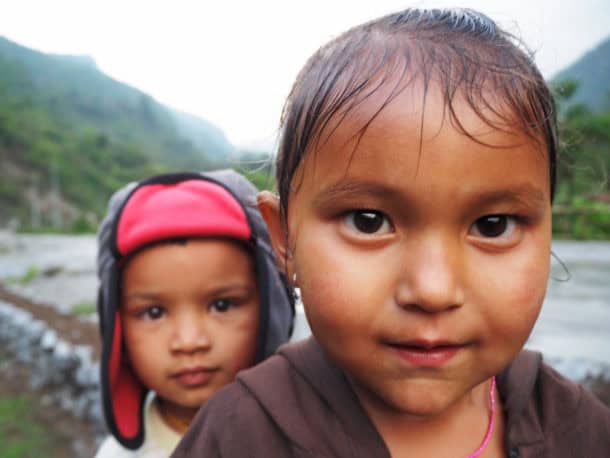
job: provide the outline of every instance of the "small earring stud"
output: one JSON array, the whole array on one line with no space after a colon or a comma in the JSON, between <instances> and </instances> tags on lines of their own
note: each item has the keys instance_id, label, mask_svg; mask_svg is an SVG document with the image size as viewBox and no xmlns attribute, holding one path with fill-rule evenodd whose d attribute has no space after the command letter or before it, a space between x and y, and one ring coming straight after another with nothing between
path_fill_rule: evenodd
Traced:
<instances>
[{"instance_id":1,"label":"small earring stud","mask_svg":"<svg viewBox=\"0 0 610 458\"><path fill-rule=\"evenodd\" d=\"M294 272L292 277L292 281L293 287L297 286L297 276L296 272Z\"/></svg>"}]
</instances>

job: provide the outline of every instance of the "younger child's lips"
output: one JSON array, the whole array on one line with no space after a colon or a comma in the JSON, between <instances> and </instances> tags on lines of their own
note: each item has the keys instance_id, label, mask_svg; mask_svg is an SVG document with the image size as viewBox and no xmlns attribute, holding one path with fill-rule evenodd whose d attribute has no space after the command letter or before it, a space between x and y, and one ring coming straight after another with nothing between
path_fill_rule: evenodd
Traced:
<instances>
[{"instance_id":1,"label":"younger child's lips","mask_svg":"<svg viewBox=\"0 0 610 458\"><path fill-rule=\"evenodd\" d=\"M180 384L186 387L195 387L203 385L207 383L218 369L214 368L198 367L188 368L178 371L171 376L176 379Z\"/></svg>"}]
</instances>

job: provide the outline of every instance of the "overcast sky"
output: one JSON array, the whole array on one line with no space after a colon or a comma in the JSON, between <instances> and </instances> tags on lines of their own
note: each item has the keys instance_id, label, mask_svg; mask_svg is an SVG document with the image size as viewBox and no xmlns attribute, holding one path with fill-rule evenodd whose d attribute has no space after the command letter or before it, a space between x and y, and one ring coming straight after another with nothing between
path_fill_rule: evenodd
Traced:
<instances>
[{"instance_id":1,"label":"overcast sky","mask_svg":"<svg viewBox=\"0 0 610 458\"><path fill-rule=\"evenodd\" d=\"M0 35L41 51L68 54L87 54L95 59L99 68L110 76L145 91L161 102L208 119L225 131L230 141L239 146L267 146L273 143L283 102L299 69L318 47L350 26L408 6L463 6L481 10L524 39L537 53L537 61L544 75L549 76L569 64L610 34L610 0L482 0L446 1L426 0L415 2L391 0L307 0L261 1L201 0L196 1L74 0L3 0L0 15Z\"/></svg>"}]
</instances>

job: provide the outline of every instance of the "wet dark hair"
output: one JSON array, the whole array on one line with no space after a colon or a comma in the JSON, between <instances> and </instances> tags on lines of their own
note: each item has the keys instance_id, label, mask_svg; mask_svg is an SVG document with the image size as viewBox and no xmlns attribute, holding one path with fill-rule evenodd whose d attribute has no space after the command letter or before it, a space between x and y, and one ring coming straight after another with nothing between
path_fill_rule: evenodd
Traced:
<instances>
[{"instance_id":1,"label":"wet dark hair","mask_svg":"<svg viewBox=\"0 0 610 458\"><path fill-rule=\"evenodd\" d=\"M479 141L464 128L454 110L454 97L458 92L479 117L491 127L509 132L523 132L548 152L550 179L551 201L555 192L557 143L556 111L553 96L534 62L532 53L514 36L499 28L493 20L478 12L468 9L408 9L352 28L318 50L307 62L299 74L286 101L282 114L279 147L276 162L276 173L283 223L287 221L288 201L294 175L306 154L318 148L322 133L329 130L326 140L348 114L389 81L394 87L384 104L355 135L359 139L382 109L406 87L416 80L423 82L425 95L433 78L442 92L449 117L453 125L473 140Z\"/></svg>"}]
</instances>

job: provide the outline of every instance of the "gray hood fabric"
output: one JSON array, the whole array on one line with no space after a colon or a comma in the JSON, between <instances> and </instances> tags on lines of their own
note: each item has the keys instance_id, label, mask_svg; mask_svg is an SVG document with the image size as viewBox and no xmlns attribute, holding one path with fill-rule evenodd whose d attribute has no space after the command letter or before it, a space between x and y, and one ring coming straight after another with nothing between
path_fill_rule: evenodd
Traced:
<instances>
[{"instance_id":1,"label":"gray hood fabric","mask_svg":"<svg viewBox=\"0 0 610 458\"><path fill-rule=\"evenodd\" d=\"M139 432L135 438L124 438L118 430L112 404L109 376L109 362L112 346L115 322L115 315L118 309L120 294L120 274L121 262L124 258L119 252L116 245L116 230L122 210L132 194L140 187L148 184L159 183L169 184L194 179L199 179L217 183L231 193L244 210L252 232L251 246L255 261L257 281L260 298L260 322L256 358L257 363L272 355L280 345L288 341L292 333L294 320L294 295L284 275L279 273L265 224L256 205L257 190L247 179L232 170L219 170L219 171L195 173L180 173L160 175L138 182L130 183L115 193L109 201L107 214L99 227L98 240L97 272L99 281L98 300L97 306L102 343L101 378L103 407L106 423L110 431L123 446L136 450L142 443L144 436L142 416L146 392L142 393L139 403Z\"/></svg>"}]
</instances>

